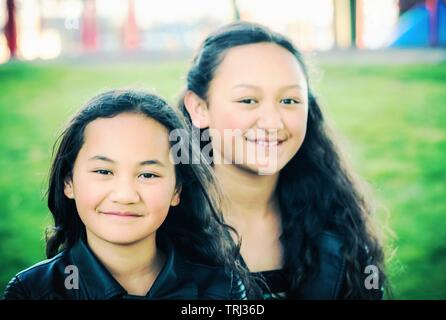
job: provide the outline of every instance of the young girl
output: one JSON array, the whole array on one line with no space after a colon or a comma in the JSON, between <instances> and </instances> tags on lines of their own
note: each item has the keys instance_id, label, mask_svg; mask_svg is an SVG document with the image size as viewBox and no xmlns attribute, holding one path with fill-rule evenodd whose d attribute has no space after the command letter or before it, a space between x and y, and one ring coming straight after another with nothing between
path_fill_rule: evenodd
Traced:
<instances>
[{"instance_id":1,"label":"young girl","mask_svg":"<svg viewBox=\"0 0 446 320\"><path fill-rule=\"evenodd\" d=\"M285 37L257 24L242 22L225 26L209 36L202 45L187 75L187 87L179 107L195 127L201 130L202 150L206 158L212 160L216 175L227 198L224 213L226 222L237 230L241 238L241 258L253 275L262 279L267 285L262 285L265 298L337 299L339 298L370 299L381 298L385 276L383 272L383 251L376 237L370 230L369 218L371 211L361 192L353 180L351 172L345 166L333 138L327 130L319 105L309 86L309 79L301 54ZM207 148L209 136L212 148Z\"/></svg>"},{"instance_id":2,"label":"young girl","mask_svg":"<svg viewBox=\"0 0 446 320\"><path fill-rule=\"evenodd\" d=\"M48 193L48 206L54 217L55 225L53 232L47 240L47 259L17 274L10 282L5 292L5 299L241 299L246 297L241 279L245 278L243 271L233 260L237 251L224 226L219 212L217 192L212 177L212 169L202 164L174 164L171 149L174 144L187 153L187 137L176 135L175 142L168 135L179 128L184 135L184 127L172 108L157 96L137 91L111 91L96 96L76 115L62 135L51 170Z\"/></svg>"}]
</instances>

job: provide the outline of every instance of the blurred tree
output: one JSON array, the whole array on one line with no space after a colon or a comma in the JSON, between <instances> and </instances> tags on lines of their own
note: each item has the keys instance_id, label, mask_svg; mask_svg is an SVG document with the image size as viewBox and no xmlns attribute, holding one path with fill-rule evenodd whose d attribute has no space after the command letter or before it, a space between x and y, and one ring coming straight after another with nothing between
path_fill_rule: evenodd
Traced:
<instances>
[{"instance_id":1,"label":"blurred tree","mask_svg":"<svg viewBox=\"0 0 446 320\"><path fill-rule=\"evenodd\" d=\"M356 47L356 40L357 36L356 27L356 11L357 13L356 6L356 0L350 0L350 27L351 33L350 31L351 39L351 46L352 48Z\"/></svg>"},{"instance_id":2,"label":"blurred tree","mask_svg":"<svg viewBox=\"0 0 446 320\"><path fill-rule=\"evenodd\" d=\"M334 16L334 32L336 45L338 48L345 49L352 48L356 47L357 39L357 13L358 9L356 0L333 0Z\"/></svg>"},{"instance_id":3,"label":"blurred tree","mask_svg":"<svg viewBox=\"0 0 446 320\"><path fill-rule=\"evenodd\" d=\"M235 21L239 21L240 19L240 12L238 7L237 0L232 0L232 4L234 15L234 17Z\"/></svg>"}]
</instances>

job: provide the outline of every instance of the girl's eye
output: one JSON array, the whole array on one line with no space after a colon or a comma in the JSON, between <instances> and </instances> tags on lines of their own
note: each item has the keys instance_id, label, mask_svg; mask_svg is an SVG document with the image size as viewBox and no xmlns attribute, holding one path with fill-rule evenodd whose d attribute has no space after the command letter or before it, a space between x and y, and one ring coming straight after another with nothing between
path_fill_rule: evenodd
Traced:
<instances>
[{"instance_id":1,"label":"girl's eye","mask_svg":"<svg viewBox=\"0 0 446 320\"><path fill-rule=\"evenodd\" d=\"M112 173L111 171L102 169L98 169L100 170L94 170L93 172L97 173L101 175L111 175Z\"/></svg>"},{"instance_id":2,"label":"girl's eye","mask_svg":"<svg viewBox=\"0 0 446 320\"><path fill-rule=\"evenodd\" d=\"M282 99L280 102L287 105L294 104L298 104L299 102L298 100L291 98L284 98L286 99Z\"/></svg>"},{"instance_id":3,"label":"girl's eye","mask_svg":"<svg viewBox=\"0 0 446 320\"><path fill-rule=\"evenodd\" d=\"M143 173L138 176L141 177L145 179L151 179L159 177L158 175L151 173Z\"/></svg>"},{"instance_id":4,"label":"girl's eye","mask_svg":"<svg viewBox=\"0 0 446 320\"><path fill-rule=\"evenodd\" d=\"M254 99L250 98L246 98L246 99L239 100L238 102L240 103L249 104L254 104L258 102Z\"/></svg>"}]
</instances>

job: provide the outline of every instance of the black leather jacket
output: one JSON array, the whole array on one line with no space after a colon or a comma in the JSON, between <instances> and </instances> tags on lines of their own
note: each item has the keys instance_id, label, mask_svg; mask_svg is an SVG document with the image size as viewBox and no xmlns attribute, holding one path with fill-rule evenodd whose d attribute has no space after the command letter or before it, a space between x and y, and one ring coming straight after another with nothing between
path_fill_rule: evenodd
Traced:
<instances>
[{"instance_id":1,"label":"black leather jacket","mask_svg":"<svg viewBox=\"0 0 446 320\"><path fill-rule=\"evenodd\" d=\"M246 294L240 281L234 281L233 275L226 272L223 267L215 267L189 262L177 251L167 237L157 236L160 246L166 257L166 262L151 288L145 297L128 295L126 291L105 268L89 248L84 240L80 240L70 249L62 252L51 259L39 263L17 274L7 285L4 296L5 299L74 300L143 299L242 299ZM66 289L65 282L70 272L65 273L66 266L76 266L79 274L78 288Z\"/></svg>"},{"instance_id":2,"label":"black leather jacket","mask_svg":"<svg viewBox=\"0 0 446 320\"><path fill-rule=\"evenodd\" d=\"M314 277L301 285L299 289L291 295L289 291L289 272L285 269L273 271L276 275L264 278L270 288L263 284L265 282L259 281L259 285L261 288L265 299L280 299L277 293L285 293L287 299L311 300L334 300L341 299L345 296L346 286L346 262L343 253L343 241L341 237L335 233L327 230L321 233L318 239L317 244L319 255L318 265L316 267L318 271ZM379 300L383 298L383 290L382 289L372 289L369 293L370 298ZM360 297L351 297L351 299L360 299ZM241 264L246 265L241 257ZM258 278L258 273L254 273Z\"/></svg>"},{"instance_id":3,"label":"black leather jacket","mask_svg":"<svg viewBox=\"0 0 446 320\"><path fill-rule=\"evenodd\" d=\"M297 298L308 300L331 300L342 299L346 290L346 263L345 258L342 252L343 248L343 239L337 234L328 230L321 233L318 243L319 251L319 271L314 279L302 285ZM379 300L383 299L383 288L373 289L369 292L370 299ZM350 299L360 299L360 297L353 297Z\"/></svg>"},{"instance_id":4,"label":"black leather jacket","mask_svg":"<svg viewBox=\"0 0 446 320\"><path fill-rule=\"evenodd\" d=\"M326 231L321 234L318 242L319 252L319 273L311 282L307 283L302 286L300 294L303 299L339 299L342 293L346 270L345 261L342 254L342 241L340 237L330 231Z\"/></svg>"}]
</instances>

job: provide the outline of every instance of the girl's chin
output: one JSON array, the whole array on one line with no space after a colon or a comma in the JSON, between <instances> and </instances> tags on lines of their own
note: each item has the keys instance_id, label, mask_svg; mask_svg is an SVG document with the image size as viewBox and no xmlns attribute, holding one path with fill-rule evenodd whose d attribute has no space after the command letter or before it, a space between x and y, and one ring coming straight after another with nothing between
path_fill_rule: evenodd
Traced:
<instances>
[{"instance_id":1,"label":"girl's chin","mask_svg":"<svg viewBox=\"0 0 446 320\"><path fill-rule=\"evenodd\" d=\"M136 238L134 237L127 237L120 235L109 235L104 237L103 236L103 240L114 245L123 246L127 246L141 242L141 240L145 239L147 237L141 237Z\"/></svg>"},{"instance_id":2,"label":"girl's chin","mask_svg":"<svg viewBox=\"0 0 446 320\"><path fill-rule=\"evenodd\" d=\"M106 230L98 230L95 232L95 239L103 241L115 245L125 246L134 244L138 243L142 241L149 240L156 232L142 232L139 230L132 230L132 228L115 228L111 226Z\"/></svg>"},{"instance_id":3,"label":"girl's chin","mask_svg":"<svg viewBox=\"0 0 446 320\"><path fill-rule=\"evenodd\" d=\"M278 167L276 162L265 163L263 162L261 163L246 164L240 165L236 165L240 168L245 171L249 172L249 173L261 176L265 175L273 175L277 174L280 170L280 168Z\"/></svg>"}]
</instances>

